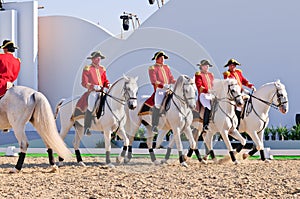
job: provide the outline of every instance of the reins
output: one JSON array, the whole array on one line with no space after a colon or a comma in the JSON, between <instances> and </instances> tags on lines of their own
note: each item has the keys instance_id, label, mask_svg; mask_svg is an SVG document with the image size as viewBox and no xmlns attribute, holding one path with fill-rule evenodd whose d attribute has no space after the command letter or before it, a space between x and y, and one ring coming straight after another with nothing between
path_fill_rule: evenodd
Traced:
<instances>
[{"instance_id":1,"label":"reins","mask_svg":"<svg viewBox=\"0 0 300 199\"><path fill-rule=\"evenodd\" d=\"M253 98L254 98L263 103L269 106L270 107L275 108L273 109L278 110L281 105L287 103L287 101L283 102L280 101L277 105L273 103L273 100L276 94L277 94L278 99L279 98L278 89L275 84L276 90L276 91L273 95L271 99L272 102L269 102L260 98L256 97L251 91L250 95L249 93L250 99ZM252 103L252 102L251 100L251 105L254 112L257 117L263 122L263 126L261 130L258 131L258 133L262 131L266 126L267 121L269 117L267 113L267 116L265 120L257 113L257 112L254 107Z\"/></svg>"}]
</instances>

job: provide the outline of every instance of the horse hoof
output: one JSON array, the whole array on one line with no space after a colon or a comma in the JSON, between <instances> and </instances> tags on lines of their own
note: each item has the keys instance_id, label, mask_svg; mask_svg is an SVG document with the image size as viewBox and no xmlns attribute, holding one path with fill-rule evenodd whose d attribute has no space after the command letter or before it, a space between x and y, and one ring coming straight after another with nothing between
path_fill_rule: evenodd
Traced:
<instances>
[{"instance_id":1,"label":"horse hoof","mask_svg":"<svg viewBox=\"0 0 300 199\"><path fill-rule=\"evenodd\" d=\"M161 163L157 160L156 160L152 162L154 163L152 164L156 165L160 165Z\"/></svg>"},{"instance_id":2,"label":"horse hoof","mask_svg":"<svg viewBox=\"0 0 300 199\"><path fill-rule=\"evenodd\" d=\"M205 165L209 163L205 160L203 158L200 162L203 164L205 164Z\"/></svg>"},{"instance_id":3,"label":"horse hoof","mask_svg":"<svg viewBox=\"0 0 300 199\"><path fill-rule=\"evenodd\" d=\"M56 165L52 165L51 167L51 171L49 172L54 173L58 171L58 166Z\"/></svg>"},{"instance_id":4,"label":"horse hoof","mask_svg":"<svg viewBox=\"0 0 300 199\"><path fill-rule=\"evenodd\" d=\"M265 161L263 162L267 163L271 163L271 160L269 159L265 159Z\"/></svg>"},{"instance_id":5,"label":"horse hoof","mask_svg":"<svg viewBox=\"0 0 300 199\"><path fill-rule=\"evenodd\" d=\"M110 168L115 168L115 166L111 163L110 162L107 166Z\"/></svg>"},{"instance_id":6,"label":"horse hoof","mask_svg":"<svg viewBox=\"0 0 300 199\"><path fill-rule=\"evenodd\" d=\"M116 162L117 164L121 164L124 160L124 158L120 156L116 157Z\"/></svg>"},{"instance_id":7,"label":"horse hoof","mask_svg":"<svg viewBox=\"0 0 300 199\"><path fill-rule=\"evenodd\" d=\"M249 154L244 153L243 156L242 156L244 160L248 158L249 156Z\"/></svg>"},{"instance_id":8,"label":"horse hoof","mask_svg":"<svg viewBox=\"0 0 300 199\"><path fill-rule=\"evenodd\" d=\"M86 167L86 165L83 161L79 161L81 162L78 162L79 166Z\"/></svg>"},{"instance_id":9,"label":"horse hoof","mask_svg":"<svg viewBox=\"0 0 300 199\"><path fill-rule=\"evenodd\" d=\"M234 165L238 165L240 163L236 160L234 161L233 162Z\"/></svg>"},{"instance_id":10,"label":"horse hoof","mask_svg":"<svg viewBox=\"0 0 300 199\"><path fill-rule=\"evenodd\" d=\"M183 155L183 160L186 161L188 160L188 156L187 155Z\"/></svg>"},{"instance_id":11,"label":"horse hoof","mask_svg":"<svg viewBox=\"0 0 300 199\"><path fill-rule=\"evenodd\" d=\"M208 156L206 154L203 158L203 160L207 161L208 160Z\"/></svg>"},{"instance_id":12,"label":"horse hoof","mask_svg":"<svg viewBox=\"0 0 300 199\"><path fill-rule=\"evenodd\" d=\"M59 163L58 161L58 167L60 167L64 166L64 164L61 160Z\"/></svg>"},{"instance_id":13,"label":"horse hoof","mask_svg":"<svg viewBox=\"0 0 300 199\"><path fill-rule=\"evenodd\" d=\"M126 164L130 162L131 158L125 157L124 160L125 165Z\"/></svg>"},{"instance_id":14,"label":"horse hoof","mask_svg":"<svg viewBox=\"0 0 300 199\"><path fill-rule=\"evenodd\" d=\"M214 158L212 159L215 164L219 163L218 162L217 158Z\"/></svg>"},{"instance_id":15,"label":"horse hoof","mask_svg":"<svg viewBox=\"0 0 300 199\"><path fill-rule=\"evenodd\" d=\"M21 171L16 169L17 168L12 168L9 172L9 174L19 173Z\"/></svg>"},{"instance_id":16,"label":"horse hoof","mask_svg":"<svg viewBox=\"0 0 300 199\"><path fill-rule=\"evenodd\" d=\"M182 166L188 168L188 164L186 162L182 162L181 165Z\"/></svg>"},{"instance_id":17,"label":"horse hoof","mask_svg":"<svg viewBox=\"0 0 300 199\"><path fill-rule=\"evenodd\" d=\"M168 164L168 160L167 159L163 159L162 161L161 159L161 164Z\"/></svg>"}]
</instances>

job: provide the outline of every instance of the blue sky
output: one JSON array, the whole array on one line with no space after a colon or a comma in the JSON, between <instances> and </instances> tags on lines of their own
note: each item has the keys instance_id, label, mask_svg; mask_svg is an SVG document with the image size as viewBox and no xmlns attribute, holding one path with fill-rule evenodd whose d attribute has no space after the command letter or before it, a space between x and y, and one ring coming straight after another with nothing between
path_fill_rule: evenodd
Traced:
<instances>
[{"instance_id":1,"label":"blue sky","mask_svg":"<svg viewBox=\"0 0 300 199\"><path fill-rule=\"evenodd\" d=\"M94 23L99 23L99 25L115 35L120 34L121 31L122 21L119 16L125 11L131 13L136 14L140 20L141 24L143 22L156 11L158 10L157 0L153 5L150 5L148 0L85 0L78 1L80 0L39 0L39 5L45 8L39 10L39 16L60 15L64 15L77 17L85 19ZM9 2L8 0L4 0L5 2ZM161 0L159 0L160 4L161 6ZM168 0L164 1L168 3Z\"/></svg>"}]
</instances>

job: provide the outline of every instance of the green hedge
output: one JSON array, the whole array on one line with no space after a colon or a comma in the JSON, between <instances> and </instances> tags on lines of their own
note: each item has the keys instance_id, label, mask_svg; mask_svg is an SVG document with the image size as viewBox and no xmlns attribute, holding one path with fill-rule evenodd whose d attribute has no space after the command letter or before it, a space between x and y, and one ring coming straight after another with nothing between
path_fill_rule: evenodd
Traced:
<instances>
[{"instance_id":1,"label":"green hedge","mask_svg":"<svg viewBox=\"0 0 300 199\"><path fill-rule=\"evenodd\" d=\"M276 135L277 132L279 136L280 141L281 140L300 140L300 124L297 125L295 125L290 128L288 128L285 126L273 127L275 126L267 127L266 128L264 132L265 138L268 138L270 133L274 139Z\"/></svg>"}]
</instances>

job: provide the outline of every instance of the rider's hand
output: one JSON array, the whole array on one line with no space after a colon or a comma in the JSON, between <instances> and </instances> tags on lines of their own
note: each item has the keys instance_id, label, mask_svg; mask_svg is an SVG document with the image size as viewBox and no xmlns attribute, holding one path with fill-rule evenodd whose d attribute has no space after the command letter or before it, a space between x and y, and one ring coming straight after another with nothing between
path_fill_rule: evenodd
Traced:
<instances>
[{"instance_id":1,"label":"rider's hand","mask_svg":"<svg viewBox=\"0 0 300 199\"><path fill-rule=\"evenodd\" d=\"M170 89L170 85L168 84L164 84L164 87L162 88L166 89Z\"/></svg>"},{"instance_id":2,"label":"rider's hand","mask_svg":"<svg viewBox=\"0 0 300 199\"><path fill-rule=\"evenodd\" d=\"M99 85L94 85L94 89L95 91L99 91L103 88Z\"/></svg>"},{"instance_id":3,"label":"rider's hand","mask_svg":"<svg viewBox=\"0 0 300 199\"><path fill-rule=\"evenodd\" d=\"M109 89L109 88L104 87L103 91L105 92L103 93L108 93Z\"/></svg>"},{"instance_id":4,"label":"rider's hand","mask_svg":"<svg viewBox=\"0 0 300 199\"><path fill-rule=\"evenodd\" d=\"M253 85L251 88L253 91L254 93L256 90L256 89Z\"/></svg>"}]
</instances>

